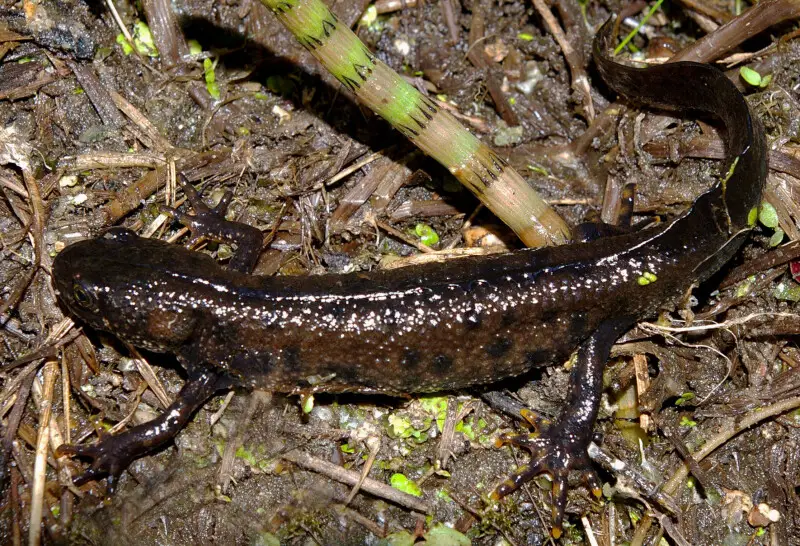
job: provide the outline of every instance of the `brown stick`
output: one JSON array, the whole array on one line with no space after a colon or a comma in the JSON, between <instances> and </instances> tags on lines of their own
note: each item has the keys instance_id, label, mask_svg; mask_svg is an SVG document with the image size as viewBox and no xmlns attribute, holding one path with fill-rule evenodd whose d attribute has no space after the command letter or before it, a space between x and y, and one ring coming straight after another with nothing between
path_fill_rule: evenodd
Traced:
<instances>
[{"instance_id":1,"label":"brown stick","mask_svg":"<svg viewBox=\"0 0 800 546\"><path fill-rule=\"evenodd\" d=\"M313 457L306 453L296 450L282 455L282 458L309 470L320 473L342 483L353 486L359 483L361 477L358 473L350 471L327 461ZM427 502L400 491L370 478L365 478L361 484L361 490L421 513L430 513L431 508Z\"/></svg>"},{"instance_id":2,"label":"brown stick","mask_svg":"<svg viewBox=\"0 0 800 546\"><path fill-rule=\"evenodd\" d=\"M710 62L721 57L744 41L768 28L781 22L800 17L800 0L764 0L744 13L684 49L672 57L668 62L688 61L703 62Z\"/></svg>"}]
</instances>

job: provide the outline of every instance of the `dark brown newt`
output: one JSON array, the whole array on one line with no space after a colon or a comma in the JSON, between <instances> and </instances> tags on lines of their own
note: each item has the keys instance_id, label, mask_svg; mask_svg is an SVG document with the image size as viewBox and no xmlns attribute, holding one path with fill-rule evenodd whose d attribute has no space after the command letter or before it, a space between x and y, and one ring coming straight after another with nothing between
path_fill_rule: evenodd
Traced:
<instances>
[{"instance_id":1,"label":"dark brown newt","mask_svg":"<svg viewBox=\"0 0 800 546\"><path fill-rule=\"evenodd\" d=\"M677 219L654 228L562 247L515 251L506 255L466 258L412 268L352 274L303 277L261 277L249 275L260 250L262 235L252 227L224 220L194 199L197 216L179 218L197 232L237 241L239 252L226 270L204 254L138 236L126 229L111 229L98 238L70 245L54 260L53 277L62 303L84 323L151 351L174 353L188 372L188 380L174 402L160 417L115 436L104 436L94 445L62 446L59 453L90 457L94 463L75 483L80 484L108 475L109 489L131 461L165 444L185 425L194 411L219 389L248 387L287 392L355 392L397 395L459 389L523 374L533 367L560 362L578 349L564 410L552 423L534 417L536 433L505 437L506 441L532 451L532 462L496 489L497 498L509 494L541 471L553 475L554 534L559 535L566 499L568 471L578 470L596 491L598 486L586 453L600 401L602 372L614 341L638 321L679 300L692 286L713 274L738 250L754 222L766 174L765 143L762 129L740 93L724 74L711 66L684 62L639 69L618 64L605 55L610 27L607 23L593 45L595 63L609 86L632 100L650 107L710 114L724 123L727 154L720 179Z\"/></svg>"}]
</instances>

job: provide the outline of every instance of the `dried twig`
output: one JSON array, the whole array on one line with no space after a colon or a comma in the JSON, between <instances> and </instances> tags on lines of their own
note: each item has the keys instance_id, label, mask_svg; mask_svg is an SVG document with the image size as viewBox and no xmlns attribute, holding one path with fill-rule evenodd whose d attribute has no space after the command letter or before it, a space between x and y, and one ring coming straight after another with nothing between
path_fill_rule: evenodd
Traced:
<instances>
[{"instance_id":1,"label":"dried twig","mask_svg":"<svg viewBox=\"0 0 800 546\"><path fill-rule=\"evenodd\" d=\"M534 6L563 52L571 73L573 91L581 95L585 114L588 120L591 121L596 117L591 96L591 86L583 65L584 61L580 52L573 47L551 11L544 0L531 0Z\"/></svg>"},{"instance_id":2,"label":"dried twig","mask_svg":"<svg viewBox=\"0 0 800 546\"><path fill-rule=\"evenodd\" d=\"M348 485L355 486L361 479L359 473L347 470L335 464L314 457L297 449L282 455L282 458L309 470L320 473L332 479ZM385 499L412 510L423 513L430 513L431 508L427 502L402 492L390 486L369 478L364 478L361 489L373 495Z\"/></svg>"},{"instance_id":3,"label":"dried twig","mask_svg":"<svg viewBox=\"0 0 800 546\"><path fill-rule=\"evenodd\" d=\"M138 351L132 346L128 344L128 347L134 357L134 362L137 369L157 398L163 409L166 408L171 404L170 398L167 394L163 386L150 365Z\"/></svg>"},{"instance_id":4,"label":"dried twig","mask_svg":"<svg viewBox=\"0 0 800 546\"><path fill-rule=\"evenodd\" d=\"M31 504L28 542L29 546L38 546L41 542L42 522L48 448L50 436L50 426L55 379L58 373L58 365L56 360L49 360L44 367L44 376L43 393L39 419L39 432L36 449L33 482L31 497Z\"/></svg>"}]
</instances>

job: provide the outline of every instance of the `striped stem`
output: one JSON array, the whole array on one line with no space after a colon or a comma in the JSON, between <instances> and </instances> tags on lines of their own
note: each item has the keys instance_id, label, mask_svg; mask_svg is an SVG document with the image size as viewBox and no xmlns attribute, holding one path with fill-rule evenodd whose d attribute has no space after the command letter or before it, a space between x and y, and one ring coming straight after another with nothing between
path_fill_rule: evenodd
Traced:
<instances>
[{"instance_id":1,"label":"striped stem","mask_svg":"<svg viewBox=\"0 0 800 546\"><path fill-rule=\"evenodd\" d=\"M427 154L448 168L450 172L515 232L526 245L532 247L561 244L570 239L569 228L515 170L493 151L465 129L454 117L416 89L374 56L351 30L341 23L321 0L261 0L312 54L365 105L381 116Z\"/></svg>"}]
</instances>

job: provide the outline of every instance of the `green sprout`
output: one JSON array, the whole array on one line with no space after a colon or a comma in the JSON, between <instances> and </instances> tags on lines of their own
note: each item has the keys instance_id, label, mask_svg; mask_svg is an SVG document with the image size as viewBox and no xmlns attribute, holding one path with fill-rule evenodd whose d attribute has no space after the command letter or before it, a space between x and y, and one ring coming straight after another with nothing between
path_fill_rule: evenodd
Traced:
<instances>
[{"instance_id":1,"label":"green sprout","mask_svg":"<svg viewBox=\"0 0 800 546\"><path fill-rule=\"evenodd\" d=\"M435 245L439 242L439 238L438 234L434 231L432 227L426 224L420 223L415 226L414 230L415 234L419 237L421 242L427 246L431 246Z\"/></svg>"},{"instance_id":2,"label":"green sprout","mask_svg":"<svg viewBox=\"0 0 800 546\"><path fill-rule=\"evenodd\" d=\"M396 473L391 476L390 481L392 487L398 490L413 496L418 497L422 497L422 492L418 485L403 474L401 473Z\"/></svg>"},{"instance_id":3,"label":"green sprout","mask_svg":"<svg viewBox=\"0 0 800 546\"><path fill-rule=\"evenodd\" d=\"M133 52L133 48L122 33L119 33L116 37L116 41L122 48L124 56L128 56Z\"/></svg>"},{"instance_id":4,"label":"green sprout","mask_svg":"<svg viewBox=\"0 0 800 546\"><path fill-rule=\"evenodd\" d=\"M742 66L739 71L740 75L745 82L754 87L762 89L768 86L772 79L772 75L770 74L763 76L758 72L746 66Z\"/></svg>"},{"instance_id":5,"label":"green sprout","mask_svg":"<svg viewBox=\"0 0 800 546\"><path fill-rule=\"evenodd\" d=\"M220 100L220 91L216 82L215 67L216 63L212 62L211 59L206 58L203 62L204 76L208 93L216 100Z\"/></svg>"},{"instance_id":6,"label":"green sprout","mask_svg":"<svg viewBox=\"0 0 800 546\"><path fill-rule=\"evenodd\" d=\"M145 22L138 20L134 25L134 45L141 54L151 57L158 57L159 53L154 41L153 36L148 26Z\"/></svg>"}]
</instances>

